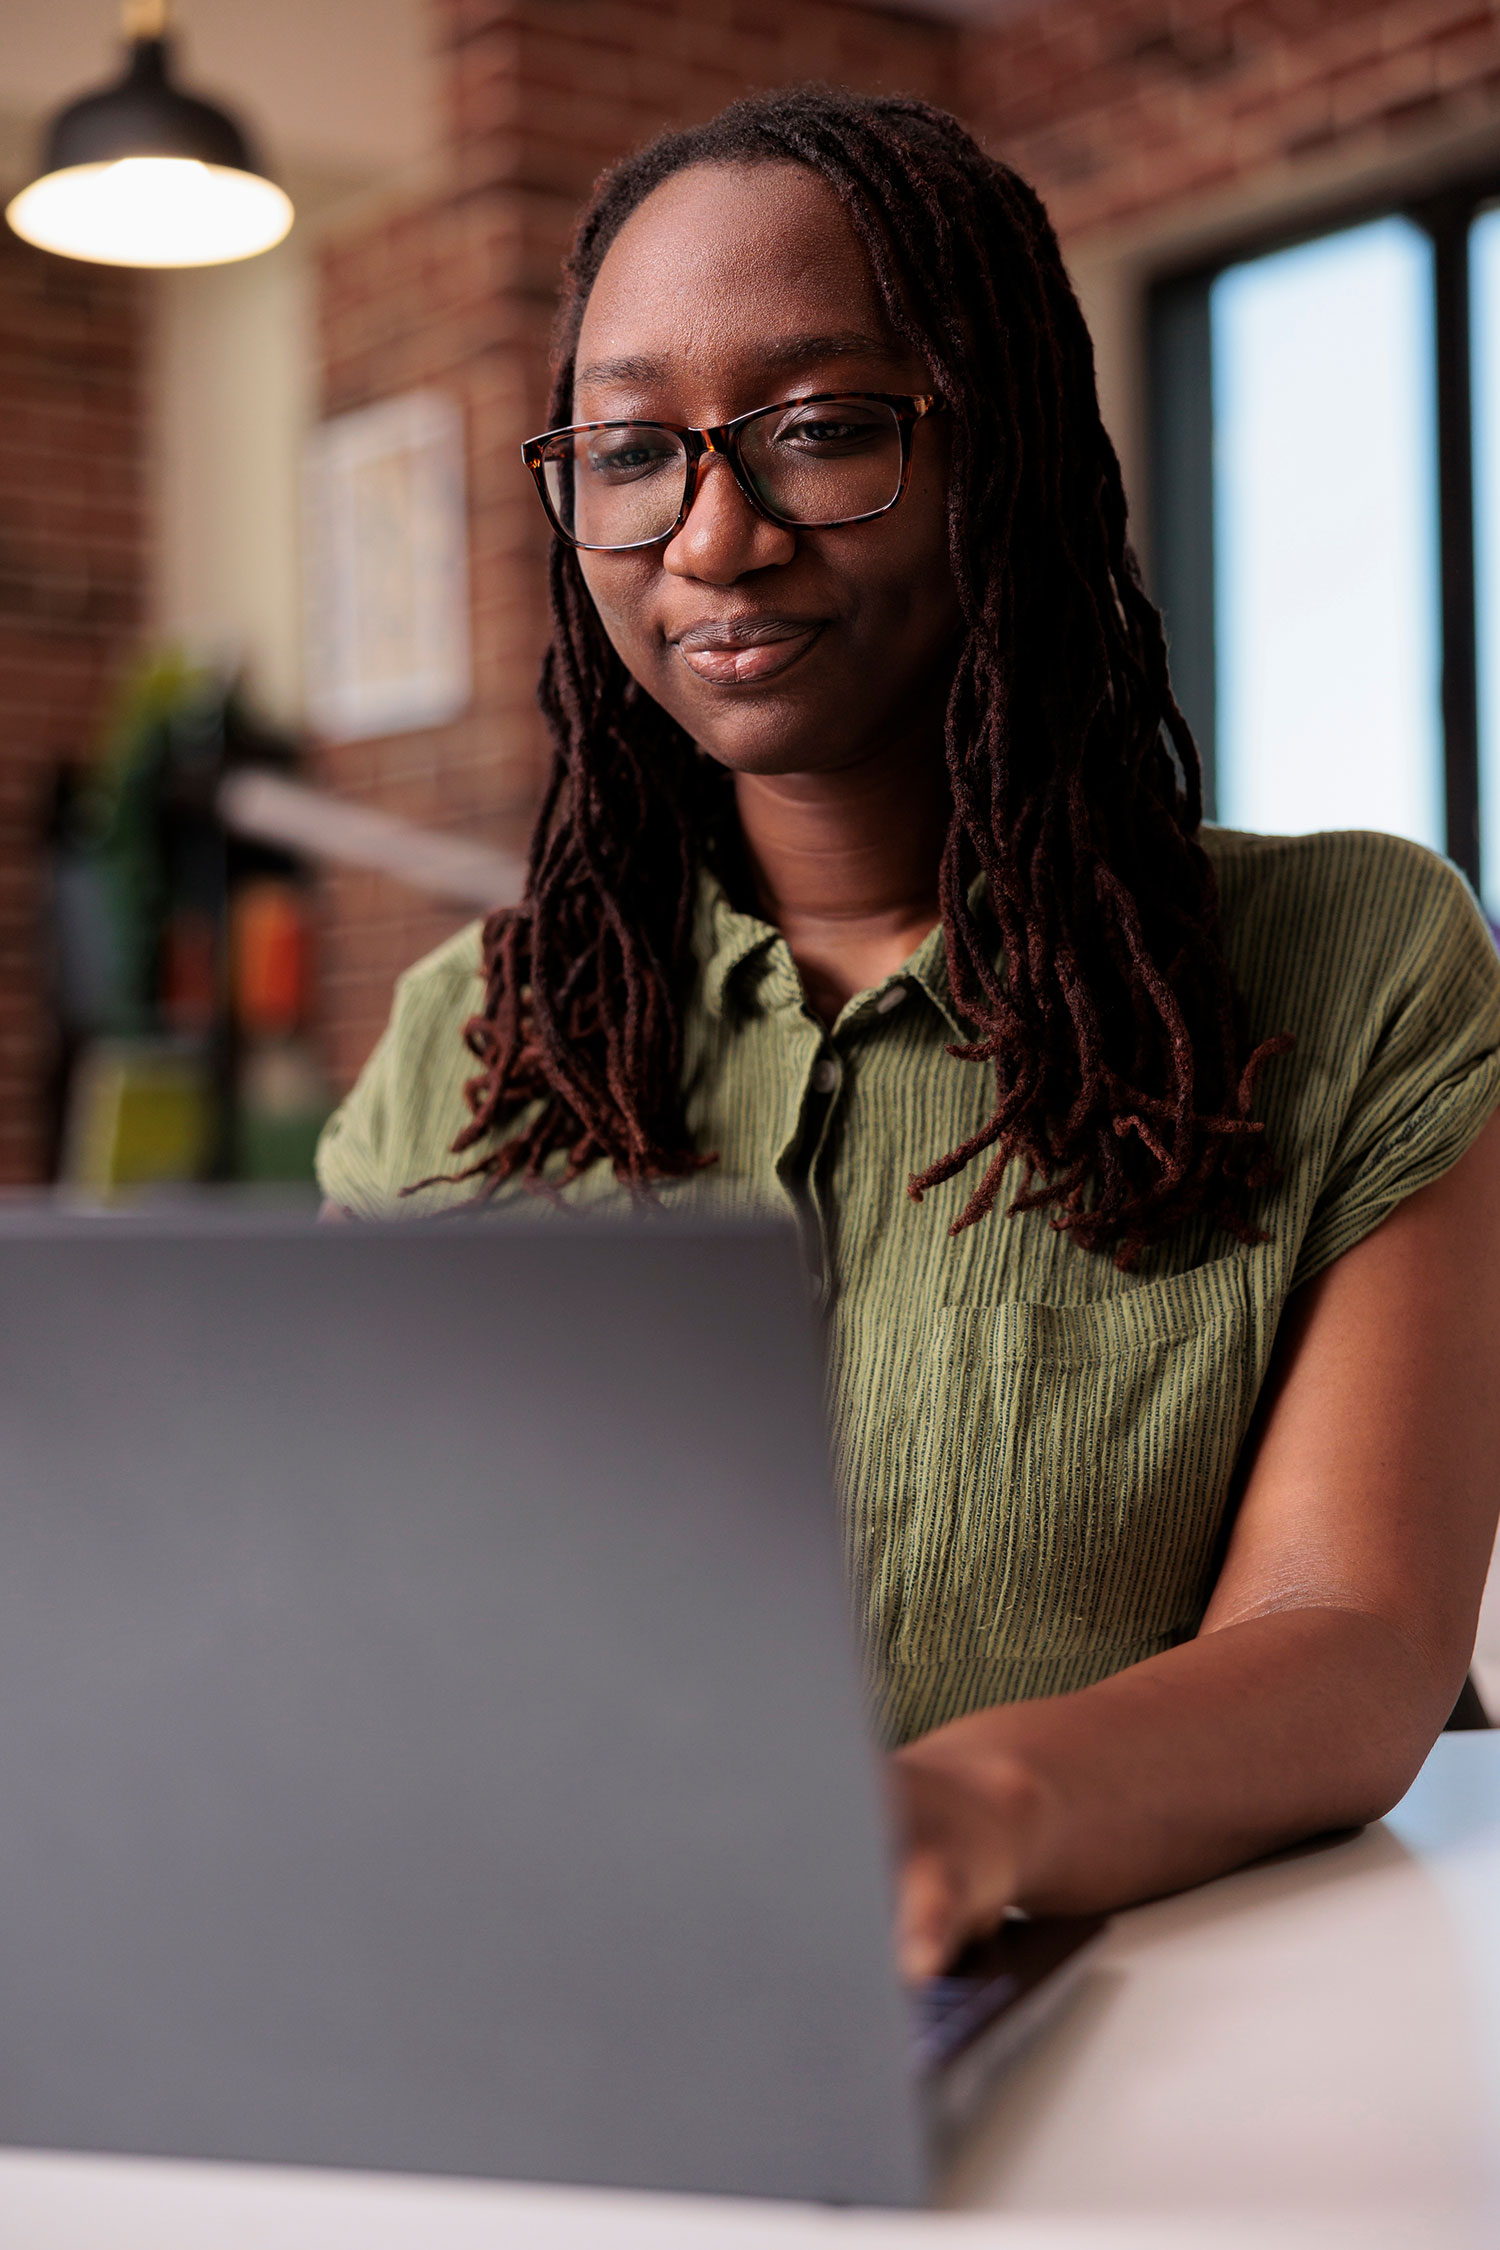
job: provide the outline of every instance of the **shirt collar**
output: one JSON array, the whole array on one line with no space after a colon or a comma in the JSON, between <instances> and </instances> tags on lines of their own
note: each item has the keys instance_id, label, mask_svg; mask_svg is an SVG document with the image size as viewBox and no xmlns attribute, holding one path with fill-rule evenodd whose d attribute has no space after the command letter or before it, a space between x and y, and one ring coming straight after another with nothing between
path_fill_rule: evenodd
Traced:
<instances>
[{"instance_id":1,"label":"shirt collar","mask_svg":"<svg viewBox=\"0 0 1500 2250\"><path fill-rule=\"evenodd\" d=\"M724 1012L730 980L748 960L778 946L785 953L784 943L773 925L734 908L717 878L707 870L700 872L694 947L700 965L702 999L709 1013L717 1017Z\"/></svg>"},{"instance_id":2,"label":"shirt collar","mask_svg":"<svg viewBox=\"0 0 1500 2250\"><path fill-rule=\"evenodd\" d=\"M701 1002L711 1016L723 1016L731 983L752 960L760 964L758 990L764 1006L801 1005L802 987L789 951L775 926L732 905L718 879L705 869L700 874L694 948L701 965ZM948 970L945 931L940 921L901 967L877 991L903 980L918 987L942 1017L957 1041L972 1036L954 1007ZM985 884L981 874L970 887L969 900L972 908L982 908Z\"/></svg>"},{"instance_id":3,"label":"shirt collar","mask_svg":"<svg viewBox=\"0 0 1500 2250\"><path fill-rule=\"evenodd\" d=\"M939 921L898 973L921 990L949 1027L956 1041L963 1042L972 1037L972 1027L966 1026L956 1011L951 990L944 923ZM969 900L971 908L980 908L984 895L984 879L981 875L970 889Z\"/></svg>"}]
</instances>

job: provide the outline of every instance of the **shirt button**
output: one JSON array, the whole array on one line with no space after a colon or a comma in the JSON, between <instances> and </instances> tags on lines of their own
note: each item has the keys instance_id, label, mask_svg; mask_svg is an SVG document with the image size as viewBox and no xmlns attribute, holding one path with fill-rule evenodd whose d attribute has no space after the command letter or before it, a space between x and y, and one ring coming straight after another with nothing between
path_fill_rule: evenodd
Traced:
<instances>
[{"instance_id":1,"label":"shirt button","mask_svg":"<svg viewBox=\"0 0 1500 2250\"><path fill-rule=\"evenodd\" d=\"M838 1063L829 1056L818 1060L813 1069L811 1079L814 1090L820 1094L826 1095L832 1093L839 1083L840 1073Z\"/></svg>"},{"instance_id":2,"label":"shirt button","mask_svg":"<svg viewBox=\"0 0 1500 2250\"><path fill-rule=\"evenodd\" d=\"M881 994L876 1003L876 1012L883 1014L888 1013L901 1005L908 996L908 989L905 983L898 982L890 986Z\"/></svg>"}]
</instances>

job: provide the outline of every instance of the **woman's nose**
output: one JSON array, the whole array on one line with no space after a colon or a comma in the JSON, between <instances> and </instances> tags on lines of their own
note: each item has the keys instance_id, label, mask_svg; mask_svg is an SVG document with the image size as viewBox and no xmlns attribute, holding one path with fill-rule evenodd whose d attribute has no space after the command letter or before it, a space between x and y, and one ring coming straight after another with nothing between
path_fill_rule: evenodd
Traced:
<instances>
[{"instance_id":1,"label":"woman's nose","mask_svg":"<svg viewBox=\"0 0 1500 2250\"><path fill-rule=\"evenodd\" d=\"M728 584L749 572L790 562L796 550L796 532L769 520L753 508L739 486L729 462L720 454L707 454L696 465L696 485L687 519L663 551L663 567L671 574L715 584Z\"/></svg>"}]
</instances>

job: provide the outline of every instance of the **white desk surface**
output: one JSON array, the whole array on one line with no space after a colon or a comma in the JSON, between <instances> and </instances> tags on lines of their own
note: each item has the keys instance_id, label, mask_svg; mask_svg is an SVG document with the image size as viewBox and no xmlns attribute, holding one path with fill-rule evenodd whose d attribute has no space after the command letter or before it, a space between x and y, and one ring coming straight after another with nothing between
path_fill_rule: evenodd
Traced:
<instances>
[{"instance_id":1,"label":"white desk surface","mask_svg":"<svg viewBox=\"0 0 1500 2250\"><path fill-rule=\"evenodd\" d=\"M1406 1800L1385 1823L1348 1842L1274 1862L1121 1917L1071 2014L999 2086L989 2121L971 2141L942 2211L917 2216L567 2190L0 2151L0 2242L6 2250L584 2250L1110 2250L1478 2250L1500 2246L1500 1733L1444 1737Z\"/></svg>"}]
</instances>

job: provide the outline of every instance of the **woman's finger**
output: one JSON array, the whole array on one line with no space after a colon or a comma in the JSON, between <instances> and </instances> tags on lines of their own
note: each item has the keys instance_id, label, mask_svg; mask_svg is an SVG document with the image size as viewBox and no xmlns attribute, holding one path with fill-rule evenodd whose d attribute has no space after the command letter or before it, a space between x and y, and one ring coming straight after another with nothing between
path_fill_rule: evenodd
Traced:
<instances>
[{"instance_id":1,"label":"woman's finger","mask_svg":"<svg viewBox=\"0 0 1500 2250\"><path fill-rule=\"evenodd\" d=\"M941 1852L918 1849L907 1854L900 1873L897 1919L897 1955L900 1974L907 1982L918 1983L941 1972L963 1938L952 1874Z\"/></svg>"}]
</instances>

